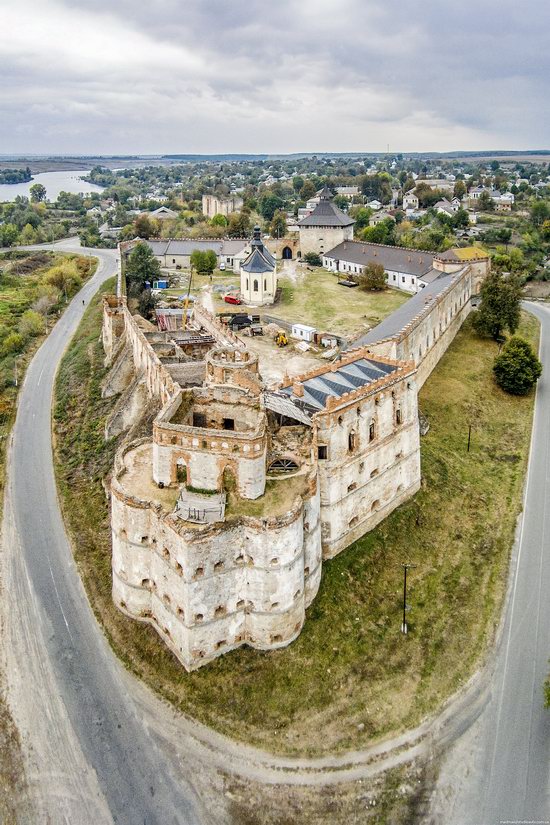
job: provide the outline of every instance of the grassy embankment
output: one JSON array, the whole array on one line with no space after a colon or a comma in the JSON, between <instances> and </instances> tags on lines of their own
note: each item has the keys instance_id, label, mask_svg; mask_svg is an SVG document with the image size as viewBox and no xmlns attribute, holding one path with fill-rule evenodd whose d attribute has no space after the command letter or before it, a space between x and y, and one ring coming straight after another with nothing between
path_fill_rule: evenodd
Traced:
<instances>
[{"instance_id":1,"label":"grassy embankment","mask_svg":"<svg viewBox=\"0 0 550 825\"><path fill-rule=\"evenodd\" d=\"M62 262L73 261L65 271L67 275L73 274L65 284L68 298L78 289L79 283L96 269L87 258L40 252L29 256L22 253L14 253L0 258L0 516L2 511L5 476L5 462L8 439L15 417L17 397L27 365L46 334L46 310L48 329L52 327L65 305L65 293L54 285L59 279L52 271ZM19 802L24 791L24 779L18 734L2 696L2 676L0 672L0 822L7 824L16 822ZM25 315L45 295L47 299L38 304L38 317Z\"/></svg>"},{"instance_id":2,"label":"grassy embankment","mask_svg":"<svg viewBox=\"0 0 550 825\"><path fill-rule=\"evenodd\" d=\"M474 670L497 623L505 586L507 565L520 503L530 435L534 396L519 398L503 394L492 381L492 364L497 348L492 342L478 339L467 323L421 392L421 407L432 427L422 442L423 487L413 499L334 560L325 563L320 592L308 612L306 624L298 640L285 649L268 653L242 648L188 675L150 627L128 619L115 609L111 600L109 515L101 480L111 465L116 443L102 443L103 422L111 403L100 398L100 382L104 373L99 339L100 311L97 302L87 315L61 366L58 380L56 418L58 475L66 517L75 537L75 552L92 604L116 652L130 668L177 707L227 734L277 751L318 753L365 745L385 735L415 725L461 685ZM406 639L400 634L403 561L418 565L409 575L410 633ZM539 326L531 316L523 315L520 333L536 344ZM473 425L471 452L466 452L468 423Z\"/></svg>"}]
</instances>

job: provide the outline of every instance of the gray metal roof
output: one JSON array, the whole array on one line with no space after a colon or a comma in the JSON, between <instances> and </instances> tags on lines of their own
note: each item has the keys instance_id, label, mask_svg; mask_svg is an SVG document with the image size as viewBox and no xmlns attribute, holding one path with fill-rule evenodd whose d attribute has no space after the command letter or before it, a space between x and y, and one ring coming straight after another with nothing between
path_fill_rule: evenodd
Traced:
<instances>
[{"instance_id":1,"label":"gray metal roof","mask_svg":"<svg viewBox=\"0 0 550 825\"><path fill-rule=\"evenodd\" d=\"M337 207L328 199L321 197L321 200L311 214L307 216L298 223L299 227L318 226L349 226L354 224L355 222L352 218Z\"/></svg>"},{"instance_id":2,"label":"gray metal roof","mask_svg":"<svg viewBox=\"0 0 550 825\"><path fill-rule=\"evenodd\" d=\"M347 393L369 385L397 370L396 366L379 362L373 359L361 357L354 361L344 365L335 370L331 370L300 382L304 390L303 398L298 398L292 395L292 387L283 388L281 392L285 393L296 403L301 402L314 411L324 409L329 397L338 398Z\"/></svg>"},{"instance_id":3,"label":"gray metal roof","mask_svg":"<svg viewBox=\"0 0 550 825\"><path fill-rule=\"evenodd\" d=\"M370 331L353 342L348 346L366 346L396 335L417 316L421 313L428 303L448 287L457 273L443 274L442 274L418 292Z\"/></svg>"},{"instance_id":4,"label":"gray metal roof","mask_svg":"<svg viewBox=\"0 0 550 825\"><path fill-rule=\"evenodd\" d=\"M265 407L273 412L298 421L307 425L311 426L311 417L305 411L301 409L286 395L280 393L268 392L264 392L264 399Z\"/></svg>"},{"instance_id":5,"label":"gray metal roof","mask_svg":"<svg viewBox=\"0 0 550 825\"><path fill-rule=\"evenodd\" d=\"M364 266L371 262L383 264L385 271L395 271L417 276L422 276L431 269L434 256L431 252L400 247L354 241L344 241L324 254L324 257L359 265Z\"/></svg>"}]
</instances>

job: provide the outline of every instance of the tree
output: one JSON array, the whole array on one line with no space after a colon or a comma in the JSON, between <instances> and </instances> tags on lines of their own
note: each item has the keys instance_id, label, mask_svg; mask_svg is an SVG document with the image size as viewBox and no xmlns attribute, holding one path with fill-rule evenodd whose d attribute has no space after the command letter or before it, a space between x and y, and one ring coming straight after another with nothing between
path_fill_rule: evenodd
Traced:
<instances>
[{"instance_id":1,"label":"tree","mask_svg":"<svg viewBox=\"0 0 550 825\"><path fill-rule=\"evenodd\" d=\"M304 183L299 192L300 197L303 201L307 201L314 197L316 193L316 189L314 183L308 179Z\"/></svg>"},{"instance_id":2,"label":"tree","mask_svg":"<svg viewBox=\"0 0 550 825\"><path fill-rule=\"evenodd\" d=\"M276 238L285 237L287 230L286 215L282 210L278 210L274 215L270 227L270 233L272 237Z\"/></svg>"},{"instance_id":3,"label":"tree","mask_svg":"<svg viewBox=\"0 0 550 825\"><path fill-rule=\"evenodd\" d=\"M386 275L383 265L375 262L369 262L364 268L362 273L359 278L359 285L362 290L369 291L378 291L386 289Z\"/></svg>"},{"instance_id":4,"label":"tree","mask_svg":"<svg viewBox=\"0 0 550 825\"><path fill-rule=\"evenodd\" d=\"M506 342L500 354L496 357L493 368L497 384L506 392L516 395L526 395L536 383L542 372L542 365L529 343L520 337L514 336Z\"/></svg>"},{"instance_id":5,"label":"tree","mask_svg":"<svg viewBox=\"0 0 550 825\"><path fill-rule=\"evenodd\" d=\"M23 313L20 319L18 327L21 334L25 338L37 336L43 334L45 330L45 322L43 316L31 308Z\"/></svg>"},{"instance_id":6,"label":"tree","mask_svg":"<svg viewBox=\"0 0 550 825\"><path fill-rule=\"evenodd\" d=\"M370 200L374 199L378 200L383 204L390 203L392 196L391 178L385 173L372 175L367 175L363 177L361 187L363 194Z\"/></svg>"},{"instance_id":7,"label":"tree","mask_svg":"<svg viewBox=\"0 0 550 825\"><path fill-rule=\"evenodd\" d=\"M264 192L259 199L259 210L262 216L266 221L270 221L273 219L275 212L283 206L283 199L278 195L270 191L268 192Z\"/></svg>"},{"instance_id":8,"label":"tree","mask_svg":"<svg viewBox=\"0 0 550 825\"><path fill-rule=\"evenodd\" d=\"M542 225L541 229L541 233L544 240L546 241L550 241L550 219L546 219Z\"/></svg>"},{"instance_id":9,"label":"tree","mask_svg":"<svg viewBox=\"0 0 550 825\"><path fill-rule=\"evenodd\" d=\"M461 198L465 195L467 190L465 182L462 180L456 180L454 186L454 196L460 198Z\"/></svg>"},{"instance_id":10,"label":"tree","mask_svg":"<svg viewBox=\"0 0 550 825\"><path fill-rule=\"evenodd\" d=\"M241 212L232 213L229 218L227 233L229 237L243 238L248 236L250 232L250 221L249 212L243 209Z\"/></svg>"},{"instance_id":11,"label":"tree","mask_svg":"<svg viewBox=\"0 0 550 825\"><path fill-rule=\"evenodd\" d=\"M473 319L474 328L482 335L488 335L497 340L501 338L503 330L508 329L510 333L514 334L519 324L520 315L521 283L517 275L504 276L498 272L492 272L483 282L481 288L481 303Z\"/></svg>"},{"instance_id":12,"label":"tree","mask_svg":"<svg viewBox=\"0 0 550 825\"><path fill-rule=\"evenodd\" d=\"M142 291L139 297L138 309L140 314L146 319L148 320L152 319L154 315L155 305L156 302L154 297L150 288L147 288Z\"/></svg>"},{"instance_id":13,"label":"tree","mask_svg":"<svg viewBox=\"0 0 550 825\"><path fill-rule=\"evenodd\" d=\"M343 195L336 195L333 200L335 205L342 210L346 210L349 205L348 199Z\"/></svg>"},{"instance_id":14,"label":"tree","mask_svg":"<svg viewBox=\"0 0 550 825\"><path fill-rule=\"evenodd\" d=\"M19 242L24 245L28 245L33 244L37 242L37 235L35 230L31 224L27 223L23 228L20 234L19 238Z\"/></svg>"},{"instance_id":15,"label":"tree","mask_svg":"<svg viewBox=\"0 0 550 825\"><path fill-rule=\"evenodd\" d=\"M143 242L139 242L134 248L129 256L126 269L126 278L128 294L134 297L138 297L144 289L146 280L151 282L160 276L160 265L149 245Z\"/></svg>"},{"instance_id":16,"label":"tree","mask_svg":"<svg viewBox=\"0 0 550 825\"><path fill-rule=\"evenodd\" d=\"M228 221L226 216L221 214L215 214L212 218L210 222L212 226L226 227L228 225Z\"/></svg>"},{"instance_id":17,"label":"tree","mask_svg":"<svg viewBox=\"0 0 550 825\"><path fill-rule=\"evenodd\" d=\"M363 207L354 207L350 210L350 214L355 220L355 230L358 231L368 226L370 218L372 215L372 211L370 208L362 206Z\"/></svg>"},{"instance_id":18,"label":"tree","mask_svg":"<svg viewBox=\"0 0 550 825\"><path fill-rule=\"evenodd\" d=\"M478 208L482 211L494 211L495 207L495 204L488 191L483 191L480 196L477 202Z\"/></svg>"},{"instance_id":19,"label":"tree","mask_svg":"<svg viewBox=\"0 0 550 825\"><path fill-rule=\"evenodd\" d=\"M44 201L46 197L47 192L46 187L39 183L31 184L29 191L32 202L37 203Z\"/></svg>"},{"instance_id":20,"label":"tree","mask_svg":"<svg viewBox=\"0 0 550 825\"><path fill-rule=\"evenodd\" d=\"M309 252L304 255L304 261L308 264L312 266L322 266L322 260L321 256L317 253L313 252Z\"/></svg>"},{"instance_id":21,"label":"tree","mask_svg":"<svg viewBox=\"0 0 550 825\"><path fill-rule=\"evenodd\" d=\"M160 233L160 222L146 214L141 214L136 218L135 225L135 229L138 236L145 239L149 239L151 237L159 237Z\"/></svg>"},{"instance_id":22,"label":"tree","mask_svg":"<svg viewBox=\"0 0 550 825\"><path fill-rule=\"evenodd\" d=\"M530 214L531 222L536 226L541 226L550 216L550 209L545 201L535 201L531 207Z\"/></svg>"},{"instance_id":23,"label":"tree","mask_svg":"<svg viewBox=\"0 0 550 825\"><path fill-rule=\"evenodd\" d=\"M9 223L0 225L0 246L7 247L11 247L17 242L19 233L18 228L15 224Z\"/></svg>"},{"instance_id":24,"label":"tree","mask_svg":"<svg viewBox=\"0 0 550 825\"><path fill-rule=\"evenodd\" d=\"M54 287L65 294L66 298L81 286L82 280L78 272L77 266L74 260L64 260L49 270L45 277L46 283Z\"/></svg>"},{"instance_id":25,"label":"tree","mask_svg":"<svg viewBox=\"0 0 550 825\"><path fill-rule=\"evenodd\" d=\"M305 179L301 176L294 176L293 179L293 188L295 192L299 192L302 188L305 182Z\"/></svg>"},{"instance_id":26,"label":"tree","mask_svg":"<svg viewBox=\"0 0 550 825\"><path fill-rule=\"evenodd\" d=\"M190 261L191 267L201 274L211 276L217 264L217 258L216 253L212 250L202 250L196 249L191 252Z\"/></svg>"}]
</instances>

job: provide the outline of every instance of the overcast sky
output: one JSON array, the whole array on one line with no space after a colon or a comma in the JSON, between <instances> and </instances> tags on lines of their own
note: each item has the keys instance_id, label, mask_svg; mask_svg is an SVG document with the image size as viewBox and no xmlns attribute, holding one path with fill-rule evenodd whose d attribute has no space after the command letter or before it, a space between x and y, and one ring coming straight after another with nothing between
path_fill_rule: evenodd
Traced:
<instances>
[{"instance_id":1,"label":"overcast sky","mask_svg":"<svg viewBox=\"0 0 550 825\"><path fill-rule=\"evenodd\" d=\"M550 0L287 0L44 0L0 0L0 153L92 153L362 151L401 151L508 148L548 148L550 144L550 108L548 104Z\"/></svg>"}]
</instances>

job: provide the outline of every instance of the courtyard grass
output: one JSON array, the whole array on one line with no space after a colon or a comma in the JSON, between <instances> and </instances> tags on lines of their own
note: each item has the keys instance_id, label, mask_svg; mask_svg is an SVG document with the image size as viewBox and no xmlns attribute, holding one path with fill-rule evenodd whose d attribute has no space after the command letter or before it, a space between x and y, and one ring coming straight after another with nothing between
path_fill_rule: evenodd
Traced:
<instances>
[{"instance_id":1,"label":"courtyard grass","mask_svg":"<svg viewBox=\"0 0 550 825\"><path fill-rule=\"evenodd\" d=\"M112 605L109 511L101 481L111 465L117 441L101 442L104 419L114 401L101 400L100 383L104 373L99 337L101 310L98 300L88 312L60 367L55 418L57 473L65 517L74 539L75 556L93 607L113 647L126 666L179 709L229 735L278 752L313 755L362 746L416 724L463 684L477 667L498 623L517 515L520 511L535 395L522 398L505 395L492 380L492 363L497 351L495 343L477 337L467 322L421 392L419 404L431 427L422 441L422 488L414 498L390 515L381 525L324 566L320 592L309 609L303 632L290 647L267 653L243 647L188 675L152 628L125 617ZM416 563L409 577L409 635L401 635L402 562ZM520 333L536 345L539 325L533 317L523 313ZM469 424L472 428L472 450L466 451Z\"/></svg>"},{"instance_id":2,"label":"courtyard grass","mask_svg":"<svg viewBox=\"0 0 550 825\"><path fill-rule=\"evenodd\" d=\"M272 314L288 321L310 325L321 331L328 331L351 337L367 331L378 323L409 299L410 295L401 291L388 288L379 292L365 292L358 287L350 288L339 285L337 276L320 267L310 271L306 269L295 281L282 277L278 282L281 289L281 300L272 308Z\"/></svg>"}]
</instances>

